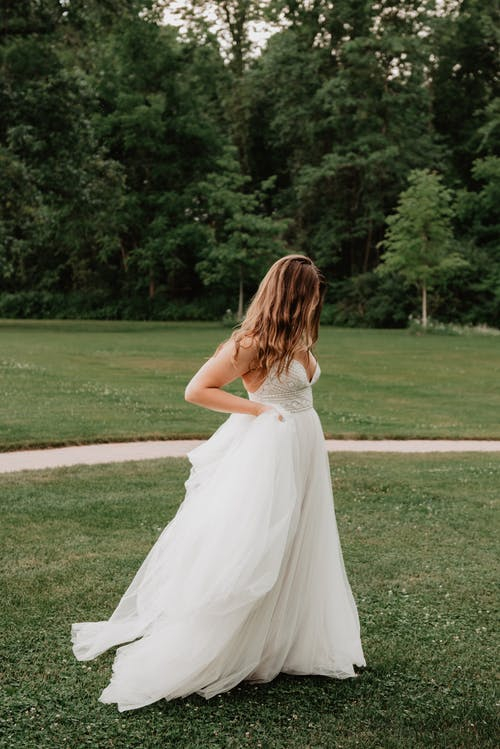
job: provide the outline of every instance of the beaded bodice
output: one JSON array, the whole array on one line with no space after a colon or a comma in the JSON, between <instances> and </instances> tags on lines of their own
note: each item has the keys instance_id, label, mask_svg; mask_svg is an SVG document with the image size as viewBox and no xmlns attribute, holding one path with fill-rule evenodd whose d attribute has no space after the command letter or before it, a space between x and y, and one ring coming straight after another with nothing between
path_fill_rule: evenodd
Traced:
<instances>
[{"instance_id":1,"label":"beaded bodice","mask_svg":"<svg viewBox=\"0 0 500 749\"><path fill-rule=\"evenodd\" d=\"M312 378L310 382L305 368L298 360L292 359L288 372L283 372L279 378L273 370L269 372L266 378L257 390L248 393L250 400L280 406L289 412L297 412L307 410L313 407L312 385L319 379L320 373L319 362L317 364Z\"/></svg>"}]
</instances>

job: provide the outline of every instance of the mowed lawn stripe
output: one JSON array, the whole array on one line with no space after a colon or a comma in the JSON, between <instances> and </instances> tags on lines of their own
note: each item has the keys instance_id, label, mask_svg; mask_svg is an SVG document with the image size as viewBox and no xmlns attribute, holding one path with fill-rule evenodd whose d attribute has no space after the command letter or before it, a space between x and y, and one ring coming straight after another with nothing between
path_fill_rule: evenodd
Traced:
<instances>
[{"instance_id":1,"label":"mowed lawn stripe","mask_svg":"<svg viewBox=\"0 0 500 749\"><path fill-rule=\"evenodd\" d=\"M27 321L0 321L0 391L1 395L0 450L140 439L207 438L227 416L186 404L182 395L190 377L232 330L217 323L175 323L112 321ZM494 439L500 437L500 337L475 335L463 336L414 336L403 330L351 330L323 326L317 350L323 374L314 388L315 404L328 438L431 438ZM246 395L240 381L227 386L231 392Z\"/></svg>"}]
</instances>

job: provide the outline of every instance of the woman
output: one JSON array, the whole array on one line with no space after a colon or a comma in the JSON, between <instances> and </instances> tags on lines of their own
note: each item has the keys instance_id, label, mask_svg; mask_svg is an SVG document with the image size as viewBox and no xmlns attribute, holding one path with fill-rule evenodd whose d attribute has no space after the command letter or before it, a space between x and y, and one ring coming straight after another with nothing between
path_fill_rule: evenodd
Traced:
<instances>
[{"instance_id":1,"label":"woman","mask_svg":"<svg viewBox=\"0 0 500 749\"><path fill-rule=\"evenodd\" d=\"M241 325L192 378L185 391L186 401L231 415L207 442L188 453L193 468L185 485L187 493L172 521L166 526L108 621L74 624L72 628L73 650L79 660L89 660L118 643L130 643L117 649L111 681L99 698L103 703L116 703L120 711L138 708L163 698L168 700L195 692L208 699L244 681L269 682L280 672L292 674L320 674L337 678L355 677L354 665L364 666L357 611L344 568L336 524L328 459L319 417L313 407L311 387L319 378L320 368L310 351L317 338L324 286L320 272L309 258L291 254L275 262L263 279ZM249 399L225 392L221 387L241 376Z\"/></svg>"}]
</instances>

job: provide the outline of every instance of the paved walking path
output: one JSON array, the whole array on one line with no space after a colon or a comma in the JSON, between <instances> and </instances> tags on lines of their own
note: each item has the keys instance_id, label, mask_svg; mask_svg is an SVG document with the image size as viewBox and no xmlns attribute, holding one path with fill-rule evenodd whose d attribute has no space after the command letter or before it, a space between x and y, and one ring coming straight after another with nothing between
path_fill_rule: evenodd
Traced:
<instances>
[{"instance_id":1,"label":"paved walking path","mask_svg":"<svg viewBox=\"0 0 500 749\"><path fill-rule=\"evenodd\" d=\"M123 443L112 443L21 451L0 453L0 473L68 466L79 464L98 464L185 456L187 452L203 442L200 440L174 440L170 441L142 441ZM329 452L387 452L410 453L448 452L500 452L500 441L485 440L325 440Z\"/></svg>"}]
</instances>

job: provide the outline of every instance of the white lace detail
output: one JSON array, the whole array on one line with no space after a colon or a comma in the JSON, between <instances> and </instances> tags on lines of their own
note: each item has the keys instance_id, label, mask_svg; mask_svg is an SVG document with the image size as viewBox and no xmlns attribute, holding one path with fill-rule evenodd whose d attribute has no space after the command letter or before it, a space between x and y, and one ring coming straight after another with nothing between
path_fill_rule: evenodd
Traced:
<instances>
[{"instance_id":1,"label":"white lace detail","mask_svg":"<svg viewBox=\"0 0 500 749\"><path fill-rule=\"evenodd\" d=\"M288 373L284 372L278 378L274 371L270 372L258 389L248 394L250 400L280 406L288 412L298 412L307 410L313 407L312 385L317 381L320 375L319 363L316 364L316 369L310 382L305 367L297 360L293 358Z\"/></svg>"}]
</instances>

